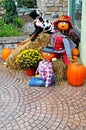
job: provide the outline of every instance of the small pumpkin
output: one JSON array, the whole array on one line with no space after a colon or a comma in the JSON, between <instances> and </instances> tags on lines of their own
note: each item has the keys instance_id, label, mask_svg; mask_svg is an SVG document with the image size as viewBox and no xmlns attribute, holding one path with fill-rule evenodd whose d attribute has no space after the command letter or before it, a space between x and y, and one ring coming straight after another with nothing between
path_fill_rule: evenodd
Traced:
<instances>
[{"instance_id":1,"label":"small pumpkin","mask_svg":"<svg viewBox=\"0 0 86 130\"><path fill-rule=\"evenodd\" d=\"M67 77L68 83L74 86L79 86L83 84L86 77L86 70L85 66L80 62L82 61L77 62L79 63L75 62L71 63L68 67L67 72Z\"/></svg>"},{"instance_id":2,"label":"small pumpkin","mask_svg":"<svg viewBox=\"0 0 86 130\"><path fill-rule=\"evenodd\" d=\"M53 60L51 59L57 57L57 54L53 53L46 52L42 52L42 54L43 58L49 60Z\"/></svg>"},{"instance_id":3,"label":"small pumpkin","mask_svg":"<svg viewBox=\"0 0 86 130\"><path fill-rule=\"evenodd\" d=\"M72 57L73 60L77 60L78 58L78 56L74 55Z\"/></svg>"},{"instance_id":4,"label":"small pumpkin","mask_svg":"<svg viewBox=\"0 0 86 130\"><path fill-rule=\"evenodd\" d=\"M12 53L12 49L10 48L4 48L1 52L1 56L3 60L6 60L11 53Z\"/></svg>"},{"instance_id":5,"label":"small pumpkin","mask_svg":"<svg viewBox=\"0 0 86 130\"><path fill-rule=\"evenodd\" d=\"M67 22L61 21L63 22L58 22L58 26L57 24L59 30L68 30L69 29L69 25L68 22Z\"/></svg>"},{"instance_id":6,"label":"small pumpkin","mask_svg":"<svg viewBox=\"0 0 86 130\"><path fill-rule=\"evenodd\" d=\"M72 56L78 56L80 53L79 49L75 48L72 50Z\"/></svg>"}]
</instances>

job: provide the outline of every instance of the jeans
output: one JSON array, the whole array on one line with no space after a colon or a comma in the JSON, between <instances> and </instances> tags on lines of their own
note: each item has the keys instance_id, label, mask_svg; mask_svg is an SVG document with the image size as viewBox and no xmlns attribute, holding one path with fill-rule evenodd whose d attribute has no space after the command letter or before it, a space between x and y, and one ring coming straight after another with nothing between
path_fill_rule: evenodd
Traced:
<instances>
[{"instance_id":1,"label":"jeans","mask_svg":"<svg viewBox=\"0 0 86 130\"><path fill-rule=\"evenodd\" d=\"M29 86L35 86L44 87L45 86L46 80L44 80L40 77L32 77L28 83ZM55 82L55 76L53 75L51 80L51 84L50 85L54 84Z\"/></svg>"}]
</instances>

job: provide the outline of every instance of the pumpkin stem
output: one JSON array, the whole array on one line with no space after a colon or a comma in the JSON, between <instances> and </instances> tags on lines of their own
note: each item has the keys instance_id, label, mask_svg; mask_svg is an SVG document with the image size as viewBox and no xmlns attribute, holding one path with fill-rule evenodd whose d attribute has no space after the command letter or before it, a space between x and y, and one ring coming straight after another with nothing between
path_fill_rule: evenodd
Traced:
<instances>
[{"instance_id":1,"label":"pumpkin stem","mask_svg":"<svg viewBox=\"0 0 86 130\"><path fill-rule=\"evenodd\" d=\"M79 67L82 63L81 59L80 59L78 56L76 60L72 60L72 62L76 62Z\"/></svg>"},{"instance_id":2,"label":"pumpkin stem","mask_svg":"<svg viewBox=\"0 0 86 130\"><path fill-rule=\"evenodd\" d=\"M76 59L72 59L72 62L76 62L80 61L80 58L78 56Z\"/></svg>"},{"instance_id":3,"label":"pumpkin stem","mask_svg":"<svg viewBox=\"0 0 86 130\"><path fill-rule=\"evenodd\" d=\"M82 63L81 59L79 58L78 57L76 61L78 66L80 66Z\"/></svg>"}]
</instances>

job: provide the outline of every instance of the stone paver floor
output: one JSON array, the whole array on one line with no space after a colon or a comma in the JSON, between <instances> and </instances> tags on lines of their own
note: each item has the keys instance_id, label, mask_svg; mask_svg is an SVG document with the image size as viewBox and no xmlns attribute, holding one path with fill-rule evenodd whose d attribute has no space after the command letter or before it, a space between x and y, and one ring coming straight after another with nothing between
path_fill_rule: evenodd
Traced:
<instances>
[{"instance_id":1,"label":"stone paver floor","mask_svg":"<svg viewBox=\"0 0 86 130\"><path fill-rule=\"evenodd\" d=\"M79 87L73 87L67 83L66 82L60 86L59 85L55 85L47 88L43 87L30 87L26 84L29 79L30 78L26 76L25 72L16 70L11 70L8 68L2 67L0 64L0 130L86 130L86 82L83 86Z\"/></svg>"}]
</instances>

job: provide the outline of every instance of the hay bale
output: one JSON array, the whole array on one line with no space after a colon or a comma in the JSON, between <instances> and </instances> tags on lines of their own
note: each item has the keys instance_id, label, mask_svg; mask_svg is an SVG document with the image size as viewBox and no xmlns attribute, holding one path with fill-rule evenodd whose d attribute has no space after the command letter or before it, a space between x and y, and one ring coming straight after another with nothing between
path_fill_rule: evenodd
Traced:
<instances>
[{"instance_id":1,"label":"hay bale","mask_svg":"<svg viewBox=\"0 0 86 130\"><path fill-rule=\"evenodd\" d=\"M53 69L54 73L56 77L56 84L61 84L61 82L65 81L66 77L67 66L65 65L61 59L56 59L58 60L52 61Z\"/></svg>"},{"instance_id":2,"label":"hay bale","mask_svg":"<svg viewBox=\"0 0 86 130\"><path fill-rule=\"evenodd\" d=\"M7 59L6 61L7 65L11 68L13 68L17 69L18 67L16 63L15 64L16 56L19 54L24 50L27 49L38 49L36 50L40 51L46 46L50 44L50 39L51 35L47 33L42 32L42 33L39 34L37 38L33 41L31 41L31 40L24 44L25 45L20 46L15 49L14 50Z\"/></svg>"}]
</instances>

